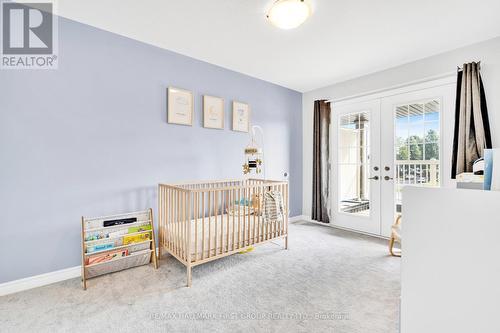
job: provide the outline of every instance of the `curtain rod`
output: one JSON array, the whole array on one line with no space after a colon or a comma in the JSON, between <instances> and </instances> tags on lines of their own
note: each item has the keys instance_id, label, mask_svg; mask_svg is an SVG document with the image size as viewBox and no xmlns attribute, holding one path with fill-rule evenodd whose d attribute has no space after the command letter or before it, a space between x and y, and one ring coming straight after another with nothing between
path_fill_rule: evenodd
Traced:
<instances>
[{"instance_id":1,"label":"curtain rod","mask_svg":"<svg viewBox=\"0 0 500 333\"><path fill-rule=\"evenodd\" d=\"M462 71L463 71L463 67L457 66L457 72ZM481 61L479 61L476 63L479 67L480 70Z\"/></svg>"}]
</instances>

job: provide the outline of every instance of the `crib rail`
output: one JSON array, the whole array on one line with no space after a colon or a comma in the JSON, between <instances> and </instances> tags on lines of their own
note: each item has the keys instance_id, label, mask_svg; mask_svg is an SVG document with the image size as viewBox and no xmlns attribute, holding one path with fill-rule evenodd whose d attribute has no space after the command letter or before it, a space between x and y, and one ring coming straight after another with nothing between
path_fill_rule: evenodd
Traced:
<instances>
[{"instance_id":1,"label":"crib rail","mask_svg":"<svg viewBox=\"0 0 500 333\"><path fill-rule=\"evenodd\" d=\"M191 267L241 251L251 246L266 242L278 238L284 238L286 248L288 244L288 227L289 195L287 182L255 179L246 180L229 180L185 183L175 184L159 184L158 192L159 240L159 257L165 250L176 258L188 268L188 285L191 285ZM281 193L283 200L284 212L282 220L270 221L265 221L262 215L264 194L268 191L277 191Z\"/></svg>"}]
</instances>

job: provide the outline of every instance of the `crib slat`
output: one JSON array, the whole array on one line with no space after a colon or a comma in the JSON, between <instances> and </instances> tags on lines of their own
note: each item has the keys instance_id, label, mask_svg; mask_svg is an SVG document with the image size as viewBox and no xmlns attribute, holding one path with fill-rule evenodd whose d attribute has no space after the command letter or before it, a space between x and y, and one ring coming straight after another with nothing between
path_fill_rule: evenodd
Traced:
<instances>
[{"instance_id":1,"label":"crib slat","mask_svg":"<svg viewBox=\"0 0 500 333\"><path fill-rule=\"evenodd\" d=\"M231 190L232 194L232 198L231 207L232 215L231 213L232 219L232 251L236 250L235 249L235 234L236 230L235 221L235 209L234 205L235 199L235 189Z\"/></svg>"},{"instance_id":2,"label":"crib slat","mask_svg":"<svg viewBox=\"0 0 500 333\"><path fill-rule=\"evenodd\" d=\"M261 234L260 230L261 226L262 208L261 192L262 188L260 187L258 187L258 191L257 192L259 197L258 202L258 213L259 211L257 222L257 243L261 242L260 241L260 234Z\"/></svg>"},{"instance_id":3,"label":"crib slat","mask_svg":"<svg viewBox=\"0 0 500 333\"><path fill-rule=\"evenodd\" d=\"M226 201L226 211L225 209L226 217L226 252L230 251L229 250L229 211L230 195L229 191L225 191Z\"/></svg>"},{"instance_id":4,"label":"crib slat","mask_svg":"<svg viewBox=\"0 0 500 333\"><path fill-rule=\"evenodd\" d=\"M238 230L237 239L238 243L237 244L237 248L240 248L240 244L241 228L241 216L240 212L241 206L241 191L242 190L238 189Z\"/></svg>"},{"instance_id":5,"label":"crib slat","mask_svg":"<svg viewBox=\"0 0 500 333\"><path fill-rule=\"evenodd\" d=\"M173 194L174 205L176 208L173 212L174 220L173 220L174 240L174 250L177 256L178 254L179 256L178 249L178 228L177 230L178 222L178 218L179 208L178 191L174 189Z\"/></svg>"},{"instance_id":6,"label":"crib slat","mask_svg":"<svg viewBox=\"0 0 500 333\"><path fill-rule=\"evenodd\" d=\"M251 194L251 190L249 187L247 190L247 205L248 203L246 214L247 212L247 233L246 242L249 247L250 244L250 235L251 223L250 218L251 220L250 210Z\"/></svg>"},{"instance_id":7,"label":"crib slat","mask_svg":"<svg viewBox=\"0 0 500 333\"><path fill-rule=\"evenodd\" d=\"M172 203L172 190L168 189L167 195L168 205L168 209L166 213L168 217L167 226L167 235L166 235L168 246L171 250L173 249L172 244L172 239L173 231L171 227L172 223L172 218L171 213L174 209Z\"/></svg>"},{"instance_id":8,"label":"crib slat","mask_svg":"<svg viewBox=\"0 0 500 333\"><path fill-rule=\"evenodd\" d=\"M191 203L191 192L187 192L186 195L187 202L186 215L186 237L187 247L186 245L187 258L188 264L190 261L191 252L190 243L191 237L190 233L191 219L191 210L192 212Z\"/></svg>"},{"instance_id":9,"label":"crib slat","mask_svg":"<svg viewBox=\"0 0 500 333\"><path fill-rule=\"evenodd\" d=\"M170 208L171 206L170 215L170 227L169 227L171 235L170 236L171 249L175 254L175 233L174 226L175 220L174 213L175 209L174 194L174 190L170 188Z\"/></svg>"},{"instance_id":10,"label":"crib slat","mask_svg":"<svg viewBox=\"0 0 500 333\"><path fill-rule=\"evenodd\" d=\"M169 195L170 189L168 188L162 187L162 205L164 209L163 208L162 217L163 219L162 226L164 229L161 245L162 246L166 245L167 248L170 248L169 239L170 231L168 227L170 221L168 213L171 209L169 199Z\"/></svg>"},{"instance_id":11,"label":"crib slat","mask_svg":"<svg viewBox=\"0 0 500 333\"><path fill-rule=\"evenodd\" d=\"M180 209L180 202L179 197L180 199L180 194L178 190L175 191L175 196L176 204L177 208L175 212L175 222L174 226L175 230L175 251L178 256L180 256L180 250L178 246L179 242L179 225L180 217L179 219Z\"/></svg>"},{"instance_id":12,"label":"crib slat","mask_svg":"<svg viewBox=\"0 0 500 333\"><path fill-rule=\"evenodd\" d=\"M186 231L185 233L186 227L186 194L187 193L183 192L181 198L182 196L182 217L181 228L182 226L181 232L181 236L182 258L187 261L186 248Z\"/></svg>"},{"instance_id":13,"label":"crib slat","mask_svg":"<svg viewBox=\"0 0 500 333\"><path fill-rule=\"evenodd\" d=\"M213 214L215 219L214 236L214 255L217 255L217 248L218 222L218 191L216 190L214 190L214 214Z\"/></svg>"},{"instance_id":14,"label":"crib slat","mask_svg":"<svg viewBox=\"0 0 500 333\"><path fill-rule=\"evenodd\" d=\"M252 233L252 244L255 244L256 224L256 210L254 206L255 194L255 188L252 188L251 201L251 205L253 212L252 216L253 220Z\"/></svg>"},{"instance_id":15,"label":"crib slat","mask_svg":"<svg viewBox=\"0 0 500 333\"><path fill-rule=\"evenodd\" d=\"M180 192L180 209L179 230L179 234L180 238L179 241L179 245L181 253L181 258L185 260L184 253L184 223L183 223L185 216L184 199L183 201L184 193L185 192Z\"/></svg>"},{"instance_id":16,"label":"crib slat","mask_svg":"<svg viewBox=\"0 0 500 333\"><path fill-rule=\"evenodd\" d=\"M179 204L178 219L177 223L178 231L178 238L177 245L179 252L180 257L183 258L182 238L182 192L178 191L178 198Z\"/></svg>"},{"instance_id":17,"label":"crib slat","mask_svg":"<svg viewBox=\"0 0 500 333\"><path fill-rule=\"evenodd\" d=\"M202 238L201 257L202 261L204 258L205 239L205 214L206 216L205 207L205 192L201 192L202 200Z\"/></svg>"},{"instance_id":18,"label":"crib slat","mask_svg":"<svg viewBox=\"0 0 500 333\"><path fill-rule=\"evenodd\" d=\"M195 199L194 218L195 228L194 243L195 241L194 254L194 261L198 260L198 228L199 200L199 195L198 193L194 193Z\"/></svg>"},{"instance_id":19,"label":"crib slat","mask_svg":"<svg viewBox=\"0 0 500 333\"><path fill-rule=\"evenodd\" d=\"M211 208L212 210L211 199L211 191L209 191L208 194L208 215L209 213L208 220L208 241L207 256L209 259L211 255L210 251L211 247L211 221L212 213Z\"/></svg>"},{"instance_id":20,"label":"crib slat","mask_svg":"<svg viewBox=\"0 0 500 333\"><path fill-rule=\"evenodd\" d=\"M247 189L245 186L242 192L243 198L243 215L242 220L243 218L242 233L242 245L241 245L243 248L246 244L246 232L247 212L247 205L246 207L247 201Z\"/></svg>"},{"instance_id":21,"label":"crib slat","mask_svg":"<svg viewBox=\"0 0 500 333\"><path fill-rule=\"evenodd\" d=\"M223 213L224 201L224 193L223 191L219 191L221 199L220 210L220 220L221 224L220 243L220 254L222 254L224 249L223 239L224 233L224 217Z\"/></svg>"},{"instance_id":22,"label":"crib slat","mask_svg":"<svg viewBox=\"0 0 500 333\"><path fill-rule=\"evenodd\" d=\"M162 237L162 241L160 242L160 246L165 246L170 249L170 245L168 237L170 236L170 230L168 230L168 224L170 223L170 219L168 215L168 212L170 212L170 202L169 197L170 189L168 188L162 187L162 202L161 204L163 208L162 217L163 220L162 227L164 231Z\"/></svg>"},{"instance_id":23,"label":"crib slat","mask_svg":"<svg viewBox=\"0 0 500 333\"><path fill-rule=\"evenodd\" d=\"M173 209L171 205L170 195L171 189L169 188L165 188L164 191L164 196L166 203L166 209L163 214L166 220L164 224L164 227L166 231L164 237L164 241L166 242L167 248L171 250L172 248L171 244L170 239L172 232L170 228L171 219L170 217L170 213Z\"/></svg>"}]
</instances>

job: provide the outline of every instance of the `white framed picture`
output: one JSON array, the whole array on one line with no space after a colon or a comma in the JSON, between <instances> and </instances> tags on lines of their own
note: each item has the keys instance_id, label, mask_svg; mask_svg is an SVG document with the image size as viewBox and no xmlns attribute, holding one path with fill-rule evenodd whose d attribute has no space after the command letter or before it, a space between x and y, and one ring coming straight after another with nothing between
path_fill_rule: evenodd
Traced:
<instances>
[{"instance_id":1,"label":"white framed picture","mask_svg":"<svg viewBox=\"0 0 500 333\"><path fill-rule=\"evenodd\" d=\"M243 132L249 132L250 120L250 108L248 104L241 102L233 101L233 130Z\"/></svg>"},{"instance_id":2,"label":"white framed picture","mask_svg":"<svg viewBox=\"0 0 500 333\"><path fill-rule=\"evenodd\" d=\"M205 128L224 129L224 100L221 98L212 96L204 95L203 98L203 125Z\"/></svg>"},{"instance_id":3,"label":"white framed picture","mask_svg":"<svg viewBox=\"0 0 500 333\"><path fill-rule=\"evenodd\" d=\"M172 87L168 87L167 98L167 121L168 123L185 125L192 126L193 121L194 107L193 93L190 91L178 88Z\"/></svg>"}]
</instances>

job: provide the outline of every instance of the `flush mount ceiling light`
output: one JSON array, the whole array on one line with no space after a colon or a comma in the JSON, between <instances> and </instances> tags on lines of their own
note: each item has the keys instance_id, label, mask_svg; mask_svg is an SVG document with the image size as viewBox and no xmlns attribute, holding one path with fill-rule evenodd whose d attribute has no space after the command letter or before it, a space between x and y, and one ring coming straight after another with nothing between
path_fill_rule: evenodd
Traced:
<instances>
[{"instance_id":1,"label":"flush mount ceiling light","mask_svg":"<svg viewBox=\"0 0 500 333\"><path fill-rule=\"evenodd\" d=\"M284 29L292 29L297 27L307 20L307 19L311 14L311 9L308 3L304 0L276 0L268 12L267 17L272 24L279 28Z\"/></svg>"}]
</instances>

